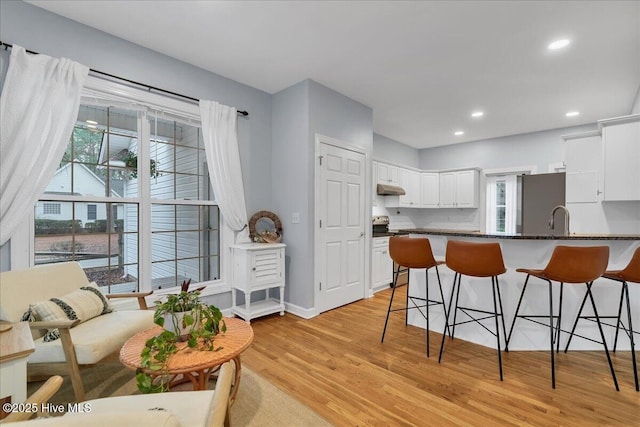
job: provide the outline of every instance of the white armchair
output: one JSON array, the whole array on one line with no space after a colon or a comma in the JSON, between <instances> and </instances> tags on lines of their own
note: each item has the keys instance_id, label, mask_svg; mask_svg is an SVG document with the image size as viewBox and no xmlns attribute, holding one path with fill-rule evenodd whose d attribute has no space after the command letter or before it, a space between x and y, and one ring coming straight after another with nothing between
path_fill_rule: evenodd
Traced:
<instances>
[{"instance_id":1,"label":"white armchair","mask_svg":"<svg viewBox=\"0 0 640 427\"><path fill-rule=\"evenodd\" d=\"M216 383L215 390L175 392L114 397L91 400L83 403L78 407L86 408L87 412L67 413L61 417L42 418L27 420L31 414L23 413L11 413L2 423L10 422L12 426L45 427L68 427L134 425L138 427L187 427L229 427L229 398L234 369L230 362L222 364ZM62 382L61 377L53 377L26 401L41 407L57 390Z\"/></svg>"},{"instance_id":2,"label":"white armchair","mask_svg":"<svg viewBox=\"0 0 640 427\"><path fill-rule=\"evenodd\" d=\"M153 311L147 309L144 297L151 292L120 295L107 295L107 297L137 297L141 310L131 310L115 311L94 317L82 322L68 319L30 322L36 350L28 358L28 376L34 378L55 375L70 375L77 401L83 401L85 397L80 371L80 366L96 364L107 356L119 350L126 340L138 332L153 326ZM89 285L89 281L82 268L77 262L56 263L18 271L0 272L0 321L19 322L34 303L48 302L51 298L60 298ZM60 338L46 343L43 336L46 331L55 328L59 330Z\"/></svg>"}]
</instances>

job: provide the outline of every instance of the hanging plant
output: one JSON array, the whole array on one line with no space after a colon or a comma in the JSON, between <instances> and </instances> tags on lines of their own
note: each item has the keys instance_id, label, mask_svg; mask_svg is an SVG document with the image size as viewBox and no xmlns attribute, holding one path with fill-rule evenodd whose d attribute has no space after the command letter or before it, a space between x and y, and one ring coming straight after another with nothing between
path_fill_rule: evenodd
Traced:
<instances>
[{"instance_id":1,"label":"hanging plant","mask_svg":"<svg viewBox=\"0 0 640 427\"><path fill-rule=\"evenodd\" d=\"M127 150L122 157L122 162L123 160L125 164L125 168L129 171L130 178L137 178L137 174L138 160L137 154L131 151ZM158 161L157 163L154 159L150 159L150 174L151 178L156 178L162 174L158 172L157 167Z\"/></svg>"}]
</instances>

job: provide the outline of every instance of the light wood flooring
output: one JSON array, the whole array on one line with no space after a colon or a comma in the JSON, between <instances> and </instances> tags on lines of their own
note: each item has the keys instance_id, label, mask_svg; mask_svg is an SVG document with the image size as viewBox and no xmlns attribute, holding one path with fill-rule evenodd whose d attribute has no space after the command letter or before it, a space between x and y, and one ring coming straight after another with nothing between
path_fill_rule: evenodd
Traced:
<instances>
[{"instance_id":1,"label":"light wood flooring","mask_svg":"<svg viewBox=\"0 0 640 427\"><path fill-rule=\"evenodd\" d=\"M269 316L252 321L255 337L253 344L242 356L245 365L311 408L336 426L494 426L523 425L558 426L640 426L640 392L635 392L630 351L617 352L613 357L621 392L615 392L604 352L561 352L556 359L557 389L551 389L549 352L503 352L504 381L499 381L496 351L457 339L447 342L442 364L437 363L441 334L431 332L431 357L427 358L425 350L425 330L411 326L405 327L403 312L392 314L385 342L381 344L380 339L390 292L386 290L370 298L327 312L307 321L290 314Z\"/></svg>"}]
</instances>

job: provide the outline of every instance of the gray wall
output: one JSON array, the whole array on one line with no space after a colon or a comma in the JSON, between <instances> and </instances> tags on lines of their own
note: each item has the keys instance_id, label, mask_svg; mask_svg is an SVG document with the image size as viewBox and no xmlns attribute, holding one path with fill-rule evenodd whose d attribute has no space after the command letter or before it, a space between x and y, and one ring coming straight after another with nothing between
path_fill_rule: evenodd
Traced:
<instances>
[{"instance_id":1,"label":"gray wall","mask_svg":"<svg viewBox=\"0 0 640 427\"><path fill-rule=\"evenodd\" d=\"M640 114L640 85L636 94L635 100L631 111L631 114Z\"/></svg>"},{"instance_id":2,"label":"gray wall","mask_svg":"<svg viewBox=\"0 0 640 427\"><path fill-rule=\"evenodd\" d=\"M284 241L287 245L287 286L285 296L287 301L302 308L309 309L315 306L314 295L314 250L315 138L316 133L331 137L357 146L370 154L373 142L373 114L370 108L311 80L306 80L273 95L273 206L283 222ZM291 224L291 216L294 211L300 213L300 224Z\"/></svg>"},{"instance_id":3,"label":"gray wall","mask_svg":"<svg viewBox=\"0 0 640 427\"><path fill-rule=\"evenodd\" d=\"M313 306L313 293L308 292L312 281L308 273L313 271L312 226L310 212L313 197L310 191L309 164L313 150L308 138L309 122L309 81L306 80L273 95L272 110L273 121L272 134L273 151L271 156L273 168L272 199L274 211L280 218L283 224L283 240L287 245L286 252L286 277L285 300L306 308ZM299 212L301 216L299 224L292 224L290 219L293 212Z\"/></svg>"},{"instance_id":4,"label":"gray wall","mask_svg":"<svg viewBox=\"0 0 640 427\"><path fill-rule=\"evenodd\" d=\"M20 1L1 1L0 6L0 39L5 43L21 45L29 50L55 57L67 57L97 70L199 99L209 99L249 111L249 118L239 117L238 134L248 215L263 209L272 209L271 162L271 95L261 91L209 72L121 39ZM0 268L9 269L8 244L0 250Z\"/></svg>"},{"instance_id":5,"label":"gray wall","mask_svg":"<svg viewBox=\"0 0 640 427\"><path fill-rule=\"evenodd\" d=\"M525 165L536 165L539 173L547 173L549 164L564 161L565 153L564 145L561 136L569 134L593 130L597 128L596 124L570 127L510 136L437 147L420 150L420 169L447 169L477 167L484 169L504 168Z\"/></svg>"},{"instance_id":6,"label":"gray wall","mask_svg":"<svg viewBox=\"0 0 640 427\"><path fill-rule=\"evenodd\" d=\"M393 163L416 168L420 168L419 161L419 150L381 135L374 133L373 138L373 159L383 159Z\"/></svg>"}]
</instances>

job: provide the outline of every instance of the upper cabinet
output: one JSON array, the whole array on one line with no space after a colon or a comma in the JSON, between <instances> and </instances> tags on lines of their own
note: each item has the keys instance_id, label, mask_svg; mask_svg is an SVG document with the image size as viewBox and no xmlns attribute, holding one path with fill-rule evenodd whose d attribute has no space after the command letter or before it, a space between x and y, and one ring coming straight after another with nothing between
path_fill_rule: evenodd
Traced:
<instances>
[{"instance_id":1,"label":"upper cabinet","mask_svg":"<svg viewBox=\"0 0 640 427\"><path fill-rule=\"evenodd\" d=\"M475 169L463 170L448 172L423 172L412 169L397 166L373 160L372 164L373 198L373 206L424 208L478 208L478 200L479 171ZM391 195L377 196L377 183L393 185L400 187L405 191L405 195Z\"/></svg>"},{"instance_id":2,"label":"upper cabinet","mask_svg":"<svg viewBox=\"0 0 640 427\"><path fill-rule=\"evenodd\" d=\"M400 185L399 176L399 167L393 165L382 163L378 163L378 182L397 186Z\"/></svg>"},{"instance_id":3,"label":"upper cabinet","mask_svg":"<svg viewBox=\"0 0 640 427\"><path fill-rule=\"evenodd\" d=\"M479 171L475 170L461 170L463 171L441 172L439 178L439 184L440 192L439 196L440 202L439 207L444 208L477 208L478 204L478 193Z\"/></svg>"},{"instance_id":4,"label":"upper cabinet","mask_svg":"<svg viewBox=\"0 0 640 427\"><path fill-rule=\"evenodd\" d=\"M604 164L604 201L621 201L640 200L640 115L633 115L624 117L599 121L599 125L602 126L602 136Z\"/></svg>"},{"instance_id":5,"label":"upper cabinet","mask_svg":"<svg viewBox=\"0 0 640 427\"><path fill-rule=\"evenodd\" d=\"M421 175L421 205L425 208L438 208L440 203L440 190L439 185L440 179L440 174L436 172L423 172Z\"/></svg>"},{"instance_id":6,"label":"upper cabinet","mask_svg":"<svg viewBox=\"0 0 640 427\"><path fill-rule=\"evenodd\" d=\"M405 190L406 194L399 196L399 203L400 207L421 207L421 180L420 173L412 170L400 168L399 170L400 180L399 185Z\"/></svg>"},{"instance_id":7,"label":"upper cabinet","mask_svg":"<svg viewBox=\"0 0 640 427\"><path fill-rule=\"evenodd\" d=\"M566 203L596 203L600 201L602 190L601 184L602 168L602 139L599 131L593 131L563 136L566 153L565 157L566 173Z\"/></svg>"}]
</instances>

